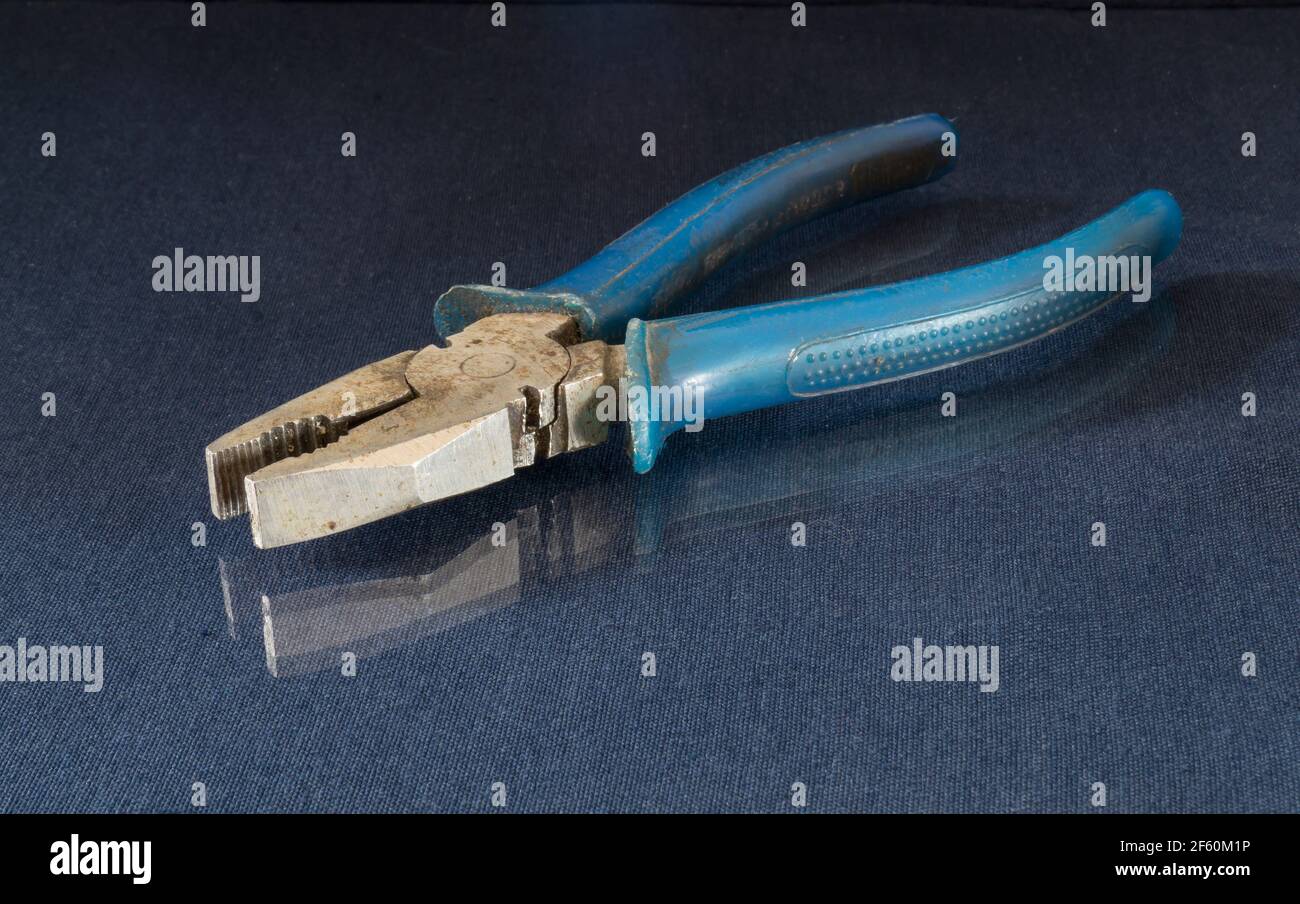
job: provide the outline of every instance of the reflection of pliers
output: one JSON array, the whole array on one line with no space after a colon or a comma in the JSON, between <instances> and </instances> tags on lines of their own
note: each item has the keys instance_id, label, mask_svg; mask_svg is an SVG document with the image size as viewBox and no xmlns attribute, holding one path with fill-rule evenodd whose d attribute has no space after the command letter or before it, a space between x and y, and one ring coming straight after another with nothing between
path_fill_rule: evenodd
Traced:
<instances>
[{"instance_id":1,"label":"reflection of pliers","mask_svg":"<svg viewBox=\"0 0 1300 904\"><path fill-rule=\"evenodd\" d=\"M932 181L952 167L955 130L945 118L931 115L832 135L786 148L744 164L683 196L565 275L532 290L456 285L437 300L434 321L449 345L400 353L332 381L239 427L207 447L206 458L213 513L222 520L248 510L256 545L271 547L327 535L503 479L522 466L604 441L609 427L600 405L622 384L622 396L697 392L709 418L909 377L988 356L1042 337L1098 309L1121 292L1094 278L1047 286L1045 261L1146 259L1152 265L1172 253L1182 229L1179 207L1165 191L1146 191L1090 224L1046 245L989 263L894 285L648 322L639 319L687 292L735 254L796 224L866 199ZM632 413L627 434L635 469L648 471L665 437L685 424L680 406L667 417Z\"/></svg>"}]
</instances>

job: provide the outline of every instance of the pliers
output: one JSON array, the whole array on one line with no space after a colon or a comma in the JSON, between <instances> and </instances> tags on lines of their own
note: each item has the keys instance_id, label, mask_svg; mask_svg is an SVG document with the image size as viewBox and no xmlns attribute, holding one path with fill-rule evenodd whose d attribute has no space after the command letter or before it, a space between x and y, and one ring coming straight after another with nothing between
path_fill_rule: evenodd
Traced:
<instances>
[{"instance_id":1,"label":"pliers","mask_svg":"<svg viewBox=\"0 0 1300 904\"><path fill-rule=\"evenodd\" d=\"M1044 337L1094 312L1123 292L1090 280L1050 286L1044 277L1046 260L1147 259L1152 266L1172 253L1181 235L1181 212L1168 192L1147 190L1094 221L1048 244L991 262L896 284L709 313L643 320L692 289L736 254L795 225L865 200L937 180L954 165L955 126L939 115L924 115L802 142L745 163L677 199L571 271L529 291L478 285L453 286L434 305L435 325L448 344L399 353L333 380L236 428L208 446L205 453L212 512L222 521L248 511L255 545L269 548L329 535L502 480L521 467L601 443L608 435L611 410L627 416L629 452L636 472L649 471L667 435L687 425L681 407L649 417L645 406L605 405L613 396L669 399L694 391L709 419L846 390L864 388L976 360Z\"/></svg>"}]
</instances>

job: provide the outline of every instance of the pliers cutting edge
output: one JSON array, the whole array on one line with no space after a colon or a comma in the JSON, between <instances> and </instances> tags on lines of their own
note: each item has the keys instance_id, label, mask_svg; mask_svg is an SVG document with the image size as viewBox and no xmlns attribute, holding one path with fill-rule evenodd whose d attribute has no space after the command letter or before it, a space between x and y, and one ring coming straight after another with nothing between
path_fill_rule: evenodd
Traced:
<instances>
[{"instance_id":1,"label":"pliers cutting edge","mask_svg":"<svg viewBox=\"0 0 1300 904\"><path fill-rule=\"evenodd\" d=\"M897 380L979 359L1039 339L1092 313L1120 294L1108 287L1044 288L1044 263L1050 256L1145 257L1154 265L1174 251L1181 233L1181 212L1168 192L1144 191L1095 221L1046 245L978 266L890 285L730 310L647 321L642 319L688 292L734 255L797 224L871 198L934 181L952 168L955 127L940 115L925 115L805 141L753 160L689 192L571 271L531 290L455 285L437 300L433 320L448 344L399 353L331 381L227 433L205 449L212 513L223 520L248 511L255 545L268 548L328 535L508 478L520 467L603 442L610 424L597 413L603 387L679 387L700 392L709 418ZM628 421L629 452L637 472L649 471L666 436L683 426L683 420L639 418Z\"/></svg>"}]
</instances>

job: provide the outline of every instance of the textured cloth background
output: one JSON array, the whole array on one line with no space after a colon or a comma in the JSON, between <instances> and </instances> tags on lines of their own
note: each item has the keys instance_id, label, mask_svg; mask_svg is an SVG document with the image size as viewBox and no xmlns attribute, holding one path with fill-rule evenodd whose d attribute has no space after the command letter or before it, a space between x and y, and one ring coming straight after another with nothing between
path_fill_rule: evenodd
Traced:
<instances>
[{"instance_id":1,"label":"textured cloth background","mask_svg":"<svg viewBox=\"0 0 1300 904\"><path fill-rule=\"evenodd\" d=\"M737 6L514 6L499 30L484 6L209 6L206 28L190 28L188 5L68 5L0 8L0 279L3 385L0 642L103 644L107 674L101 694L61 685L0 684L0 809L186 810L199 780L212 810L483 810L502 781L512 810L788 810L792 782L807 783L811 810L1087 810L1091 783L1106 782L1109 810L1295 810L1300 793L1297 699L1297 503L1300 12L1289 10L1120 11L1095 30L1084 11L882 6L810 9L808 28L790 28L788 10ZM1124 303L1039 345L944 374L730 419L670 440L652 475L635 477L617 443L552 462L487 490L303 548L258 553L243 521L217 524L208 511L202 447L242 421L363 363L432 341L432 300L451 283L487 281L497 260L517 287L554 277L690 187L764 151L823 133L930 110L954 117L962 133L958 168L941 182L792 232L723 271L674 314L892 281L992 258L1058 236L1149 186L1170 189L1184 207L1186 231L1148 306ZM913 639L1001 646L1001 690L889 681L890 648ZM152 292L150 261L180 245L189 253L261 255L262 300ZM956 391L960 416L941 420L937 398ZM338 674L343 650L361 653L356 678ZM807 263L808 287L789 287L793 260ZM340 156L341 132L357 133L358 157ZM268 669L263 609L270 613L275 678ZM1106 522L1108 547L1089 546L1092 522ZM1239 675L1244 651L1258 654L1259 677ZM57 158L39 155L42 132L57 133ZM57 417L40 417L41 393L57 393ZM1241 156L1242 132L1258 134L1258 157ZM1258 395L1258 417L1240 415L1242 393ZM656 654L658 677L640 677L643 652ZM644 131L657 133L657 157L640 156ZM807 547L790 545L793 521L807 524ZM191 546L194 521L207 524L207 546ZM506 525L507 546L490 545L493 524Z\"/></svg>"}]
</instances>

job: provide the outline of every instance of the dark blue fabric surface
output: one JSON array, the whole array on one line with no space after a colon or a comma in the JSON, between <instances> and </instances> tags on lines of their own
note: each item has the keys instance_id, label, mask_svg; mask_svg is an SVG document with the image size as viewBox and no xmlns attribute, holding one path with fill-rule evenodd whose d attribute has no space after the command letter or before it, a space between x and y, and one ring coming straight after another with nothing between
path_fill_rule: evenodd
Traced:
<instances>
[{"instance_id":1,"label":"dark blue fabric surface","mask_svg":"<svg viewBox=\"0 0 1300 904\"><path fill-rule=\"evenodd\" d=\"M190 810L191 783L206 782L209 810L488 810L491 784L505 782L510 810L788 810L792 782L807 783L810 810L1089 810L1090 785L1105 781L1111 811L1296 810L1300 794L1297 621L1300 210L1300 11L1114 11L1106 29L1090 29L1085 12L889 7L813 9L808 29L791 29L785 10L735 7L511 7L508 29L488 28L486 7L210 6L207 28L191 29L187 6L7 6L0 10L0 284L4 391L1 642L103 644L107 677L98 695L63 685L0 684L0 809ZM955 117L963 133L959 167L942 182L795 231L725 270L678 313L890 281L984 260L1057 236L1146 187L1168 188L1185 208L1184 243L1159 273L1158 301L1121 305L1030 349L889 387L734 418L670 440L652 474L636 478L617 443L554 461L487 490L306 547L258 553L243 521L216 523L208 510L202 446L243 420L358 365L432 340L431 301L450 283L486 281L496 260L521 287L560 273L684 190L755 154L826 132L929 110ZM889 681L890 649L913 639L1001 646L1001 690ZM192 253L261 255L262 299L152 292L150 261L180 245ZM941 420L937 397L958 392L960 416ZM340 650L360 654L357 677L339 675ZM808 288L789 288L792 260L808 264ZM358 157L339 155L342 131L358 134ZM1107 523L1108 547L1088 545L1093 521ZM1258 134L1259 156L1240 155L1241 132ZM642 132L657 133L658 157L639 155ZM45 130L57 132L58 157L38 153ZM1242 392L1258 395L1258 417L1240 416ZM656 653L658 677L640 677L642 652ZM40 416L41 393L57 393L57 417ZM1244 651L1258 654L1258 677L1240 676ZM789 544L791 522L807 524L807 547ZM191 546L192 522L207 523L207 546ZM506 524L507 546L491 546L492 524Z\"/></svg>"}]
</instances>

